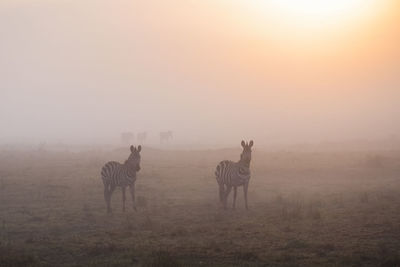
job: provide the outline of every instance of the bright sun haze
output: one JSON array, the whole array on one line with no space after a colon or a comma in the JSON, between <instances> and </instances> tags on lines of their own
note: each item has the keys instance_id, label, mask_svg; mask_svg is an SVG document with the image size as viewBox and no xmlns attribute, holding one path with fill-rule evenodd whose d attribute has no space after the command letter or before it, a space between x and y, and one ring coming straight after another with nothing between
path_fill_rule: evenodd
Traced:
<instances>
[{"instance_id":1,"label":"bright sun haze","mask_svg":"<svg viewBox=\"0 0 400 267\"><path fill-rule=\"evenodd\" d=\"M336 27L351 27L355 24L365 23L369 19L378 13L390 2L386 0L272 0L268 1L260 0L248 1L242 0L242 5L246 5L250 6L254 9L254 13L258 13L259 16L264 17L269 21L274 21L279 24L303 30L313 30L320 29L328 31Z\"/></svg>"},{"instance_id":2,"label":"bright sun haze","mask_svg":"<svg viewBox=\"0 0 400 267\"><path fill-rule=\"evenodd\" d=\"M0 125L6 125L0 133L0 141L32 139L36 142L47 140L95 140L102 141L113 140L123 131L147 131L155 136L158 131L172 129L178 142L207 142L236 144L238 139L249 137L269 143L277 141L291 142L387 136L400 130L399 114L400 84L400 0L153 0L88 0L82 1L60 0L2 0L0 4L0 74Z\"/></svg>"},{"instance_id":3,"label":"bright sun haze","mask_svg":"<svg viewBox=\"0 0 400 267\"><path fill-rule=\"evenodd\" d=\"M316 22L316 23L330 20L337 21L347 19L352 16L357 16L365 12L371 12L370 7L384 1L372 0L301 0L273 0L268 2L270 4L264 3L267 7L268 5L272 8L276 7L279 11L292 18L285 17L285 19L291 19L299 21L300 20L307 20Z\"/></svg>"}]
</instances>

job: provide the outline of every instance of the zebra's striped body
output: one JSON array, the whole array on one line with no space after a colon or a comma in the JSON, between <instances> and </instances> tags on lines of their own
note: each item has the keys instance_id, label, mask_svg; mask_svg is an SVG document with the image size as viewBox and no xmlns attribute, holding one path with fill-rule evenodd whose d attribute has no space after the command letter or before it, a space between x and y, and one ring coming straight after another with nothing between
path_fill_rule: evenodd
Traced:
<instances>
[{"instance_id":1,"label":"zebra's striped body","mask_svg":"<svg viewBox=\"0 0 400 267\"><path fill-rule=\"evenodd\" d=\"M237 187L242 186L244 191L245 206L248 210L247 197L248 186L251 174L250 171L251 151L251 147L253 146L253 140L248 144L242 141L243 152L242 153L239 161L235 162L226 160L222 161L217 165L215 173L217 182L219 187L219 193L220 199L225 209L227 206L227 199L233 186L234 191L233 202L233 208L235 208L237 192Z\"/></svg>"},{"instance_id":2,"label":"zebra's striped body","mask_svg":"<svg viewBox=\"0 0 400 267\"><path fill-rule=\"evenodd\" d=\"M241 186L249 182L250 176L250 168L239 162L235 162L226 160L221 162L220 162L216 169L215 173L218 184L221 184L235 186Z\"/></svg>"},{"instance_id":3,"label":"zebra's striped body","mask_svg":"<svg viewBox=\"0 0 400 267\"><path fill-rule=\"evenodd\" d=\"M104 185L117 186L129 186L133 184L136 180L136 172L131 170L126 164L122 164L118 162L113 161L109 161L111 162L106 163L102 169L101 175L102 177L103 183Z\"/></svg>"},{"instance_id":4,"label":"zebra's striped body","mask_svg":"<svg viewBox=\"0 0 400 267\"><path fill-rule=\"evenodd\" d=\"M136 211L135 202L135 188L136 174L140 169L140 164L141 156L140 158L141 145L137 149L131 145L131 153L128 159L122 164L118 162L112 161L109 162L104 165L101 172L101 176L103 181L104 189L104 196L106 203L108 212L111 213L110 201L111 203L111 196L116 187L121 187L123 195L123 211L125 211L125 189L129 186L134 208Z\"/></svg>"}]
</instances>

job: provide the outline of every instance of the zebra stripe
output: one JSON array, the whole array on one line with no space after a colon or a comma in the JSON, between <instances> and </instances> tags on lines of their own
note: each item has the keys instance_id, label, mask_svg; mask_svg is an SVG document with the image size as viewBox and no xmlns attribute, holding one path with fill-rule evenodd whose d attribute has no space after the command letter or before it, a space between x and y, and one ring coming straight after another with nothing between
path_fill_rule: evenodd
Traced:
<instances>
[{"instance_id":1,"label":"zebra stripe","mask_svg":"<svg viewBox=\"0 0 400 267\"><path fill-rule=\"evenodd\" d=\"M250 176L250 169L239 162L235 162L226 160L221 162L220 162L217 167L215 172L216 178L219 184L222 184L230 186L239 186L243 185L248 182L249 182Z\"/></svg>"},{"instance_id":2,"label":"zebra stripe","mask_svg":"<svg viewBox=\"0 0 400 267\"><path fill-rule=\"evenodd\" d=\"M136 180L136 172L132 171L127 165L121 164L119 162L111 161L107 163L106 163L102 169L101 174L104 185L107 185L112 187L117 186L125 186L132 185Z\"/></svg>"}]
</instances>

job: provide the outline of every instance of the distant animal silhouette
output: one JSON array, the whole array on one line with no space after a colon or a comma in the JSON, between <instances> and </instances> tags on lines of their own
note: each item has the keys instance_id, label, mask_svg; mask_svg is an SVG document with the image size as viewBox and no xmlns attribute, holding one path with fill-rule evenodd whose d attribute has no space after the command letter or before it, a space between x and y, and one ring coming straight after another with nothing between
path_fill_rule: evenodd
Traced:
<instances>
[{"instance_id":1,"label":"distant animal silhouette","mask_svg":"<svg viewBox=\"0 0 400 267\"><path fill-rule=\"evenodd\" d=\"M104 196L107 207L107 212L111 214L111 209L110 204L111 200L111 196L116 187L121 187L122 189L123 211L125 211L125 191L127 186L129 186L133 204L133 207L136 211L135 196L135 184L137 173L140 169L141 155L140 156L141 146L139 145L137 149L133 146L130 147L131 154L124 164L118 163L120 162L111 161L105 164L102 169L101 174L104 186Z\"/></svg>"},{"instance_id":2,"label":"distant animal silhouette","mask_svg":"<svg viewBox=\"0 0 400 267\"><path fill-rule=\"evenodd\" d=\"M133 141L135 136L134 133L130 132L124 132L122 133L121 134L121 142L124 144L131 144Z\"/></svg>"},{"instance_id":3,"label":"distant animal silhouette","mask_svg":"<svg viewBox=\"0 0 400 267\"><path fill-rule=\"evenodd\" d=\"M37 150L38 152L42 152L46 151L46 146L47 146L46 142L42 142L38 145Z\"/></svg>"},{"instance_id":4,"label":"distant animal silhouette","mask_svg":"<svg viewBox=\"0 0 400 267\"><path fill-rule=\"evenodd\" d=\"M160 132L160 142L161 144L171 141L169 140L173 138L173 134L172 131L168 131L164 132Z\"/></svg>"},{"instance_id":5,"label":"distant animal silhouette","mask_svg":"<svg viewBox=\"0 0 400 267\"><path fill-rule=\"evenodd\" d=\"M233 207L235 210L237 191L237 187L243 186L245 205L246 209L248 209L248 198L247 200L248 187L251 174L250 173L250 165L253 142L251 140L248 144L243 141L241 143L243 150L240 156L240 160L236 162L225 160L221 162L217 165L215 173L217 182L219 187L219 195L220 201L225 209L227 208L227 199L233 186L234 191L233 200Z\"/></svg>"},{"instance_id":6,"label":"distant animal silhouette","mask_svg":"<svg viewBox=\"0 0 400 267\"><path fill-rule=\"evenodd\" d=\"M147 137L147 132L139 132L137 135L137 142L138 142L142 144L146 141Z\"/></svg>"}]
</instances>

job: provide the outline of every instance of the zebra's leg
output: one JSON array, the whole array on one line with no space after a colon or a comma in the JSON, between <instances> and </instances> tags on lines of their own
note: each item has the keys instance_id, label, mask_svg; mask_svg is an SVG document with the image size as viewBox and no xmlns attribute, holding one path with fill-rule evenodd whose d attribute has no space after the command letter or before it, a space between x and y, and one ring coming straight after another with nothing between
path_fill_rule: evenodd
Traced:
<instances>
[{"instance_id":1,"label":"zebra's leg","mask_svg":"<svg viewBox=\"0 0 400 267\"><path fill-rule=\"evenodd\" d=\"M224 197L224 209L227 209L227 200L232 188L232 187L231 185L227 185L227 187Z\"/></svg>"},{"instance_id":2,"label":"zebra's leg","mask_svg":"<svg viewBox=\"0 0 400 267\"><path fill-rule=\"evenodd\" d=\"M248 191L248 187L249 183L248 182L244 184L243 189L244 193L245 205L246 210L248 210L248 199L247 197L248 193L247 195Z\"/></svg>"},{"instance_id":3,"label":"zebra's leg","mask_svg":"<svg viewBox=\"0 0 400 267\"><path fill-rule=\"evenodd\" d=\"M224 201L224 197L225 193L224 184L219 184L219 192L220 202L223 203Z\"/></svg>"},{"instance_id":4,"label":"zebra's leg","mask_svg":"<svg viewBox=\"0 0 400 267\"><path fill-rule=\"evenodd\" d=\"M111 205L111 198L112 194L115 189L115 185L110 185L109 188L108 196L107 201L107 207L108 213L111 213L112 212Z\"/></svg>"},{"instance_id":5,"label":"zebra's leg","mask_svg":"<svg viewBox=\"0 0 400 267\"><path fill-rule=\"evenodd\" d=\"M122 195L123 205L122 209L124 213L125 211L125 207L126 193L125 195L126 191L126 187L124 186L122 186Z\"/></svg>"},{"instance_id":6,"label":"zebra's leg","mask_svg":"<svg viewBox=\"0 0 400 267\"><path fill-rule=\"evenodd\" d=\"M234 189L233 202L233 209L235 209L236 202L237 190L237 186L234 186L233 189Z\"/></svg>"},{"instance_id":7,"label":"zebra's leg","mask_svg":"<svg viewBox=\"0 0 400 267\"><path fill-rule=\"evenodd\" d=\"M106 204L108 213L110 209L109 204L109 200L108 202L109 196L109 185L105 183L104 184L104 197Z\"/></svg>"},{"instance_id":8,"label":"zebra's leg","mask_svg":"<svg viewBox=\"0 0 400 267\"><path fill-rule=\"evenodd\" d=\"M137 210L135 200L135 183L132 183L130 186L130 191L132 199L133 207L133 209L136 211Z\"/></svg>"}]
</instances>

